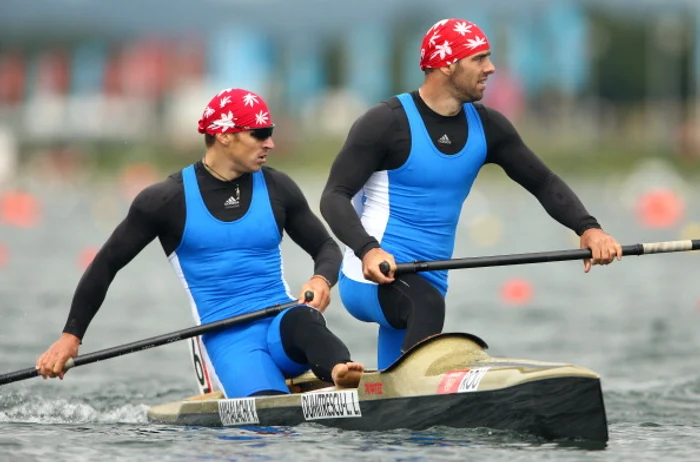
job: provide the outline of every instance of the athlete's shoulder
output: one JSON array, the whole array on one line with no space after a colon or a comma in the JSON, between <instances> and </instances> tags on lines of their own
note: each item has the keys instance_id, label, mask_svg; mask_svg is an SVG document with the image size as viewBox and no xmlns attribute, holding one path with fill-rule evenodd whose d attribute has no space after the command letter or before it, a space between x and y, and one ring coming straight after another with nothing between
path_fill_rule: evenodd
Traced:
<instances>
[{"instance_id":1,"label":"athlete's shoulder","mask_svg":"<svg viewBox=\"0 0 700 462\"><path fill-rule=\"evenodd\" d=\"M289 181L293 181L290 176L286 173L273 167L269 166L262 166L262 172L266 180L269 179L284 179Z\"/></svg>"},{"instance_id":2,"label":"athlete's shoulder","mask_svg":"<svg viewBox=\"0 0 700 462\"><path fill-rule=\"evenodd\" d=\"M289 205L297 203L299 201L304 201L304 195L298 183L294 180L286 173L269 166L264 166L262 172L271 198L278 199L283 203Z\"/></svg>"},{"instance_id":3,"label":"athlete's shoulder","mask_svg":"<svg viewBox=\"0 0 700 462\"><path fill-rule=\"evenodd\" d=\"M132 205L147 213L155 212L173 201L173 200L184 196L184 188L181 170L170 175L162 181L151 185L142 190L135 198Z\"/></svg>"},{"instance_id":4,"label":"athlete's shoulder","mask_svg":"<svg viewBox=\"0 0 700 462\"><path fill-rule=\"evenodd\" d=\"M399 98L400 95L395 95L380 102L379 105L382 105L387 108L393 112L397 110L403 110L403 106Z\"/></svg>"},{"instance_id":5,"label":"athlete's shoulder","mask_svg":"<svg viewBox=\"0 0 700 462\"><path fill-rule=\"evenodd\" d=\"M267 184L273 184L282 186L286 188L290 186L297 186L296 180L295 182L290 175L282 171L269 166L265 166L261 169Z\"/></svg>"},{"instance_id":6,"label":"athlete's shoulder","mask_svg":"<svg viewBox=\"0 0 700 462\"><path fill-rule=\"evenodd\" d=\"M366 112L356 119L351 128L348 136L349 140L355 141L365 145L372 145L377 143L386 138L386 135L396 128L402 119L407 120L400 102L396 96L395 96L379 102L370 108Z\"/></svg>"},{"instance_id":7,"label":"athlete's shoulder","mask_svg":"<svg viewBox=\"0 0 700 462\"><path fill-rule=\"evenodd\" d=\"M357 123L370 124L389 124L396 120L398 114L404 111L401 103L397 96L393 96L378 103L371 107L358 119Z\"/></svg>"},{"instance_id":8,"label":"athlete's shoulder","mask_svg":"<svg viewBox=\"0 0 700 462\"><path fill-rule=\"evenodd\" d=\"M485 105L481 103L473 103L474 108L476 109L482 119L483 122L486 122L499 124L506 123L510 124L506 116L499 111L491 107Z\"/></svg>"}]
</instances>

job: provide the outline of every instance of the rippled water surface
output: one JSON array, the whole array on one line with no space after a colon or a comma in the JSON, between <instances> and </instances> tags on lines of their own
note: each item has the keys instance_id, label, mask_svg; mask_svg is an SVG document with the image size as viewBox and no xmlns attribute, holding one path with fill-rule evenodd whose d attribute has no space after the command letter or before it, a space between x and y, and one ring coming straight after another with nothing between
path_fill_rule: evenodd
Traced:
<instances>
[{"instance_id":1,"label":"rippled water surface","mask_svg":"<svg viewBox=\"0 0 700 462\"><path fill-rule=\"evenodd\" d=\"M322 460L562 460L697 460L700 454L700 336L696 334L700 319L700 253L695 253L632 257L584 276L580 262L568 262L451 272L446 331L469 331L488 341L491 355L574 362L601 373L610 429L610 443L603 449L542 441L532 437L485 429L463 430L436 428L424 431L359 432L334 430L313 425L262 430L186 428L151 425L145 420L147 407L193 395L195 388L186 344L182 342L74 369L63 382L34 379L0 387L0 460L105 461L123 460L204 461L317 459ZM6 265L0 269L0 374L29 366L60 333L80 274L79 255L86 249L100 245L124 213L127 204L112 190L80 191L35 188L45 214L38 226L26 230L0 225L0 241L10 254ZM187 301L156 242L118 275L83 342L82 354L193 325ZM455 256L484 255L566 249L577 245L570 232L551 220L532 197L515 186L480 183L470 198L460 228ZM642 228L621 186L580 181L572 183L591 211L623 244L678 239L700 219L700 207L688 200L684 221L665 229ZM327 315L330 325L348 344L355 357L374 367L375 330L344 313L336 291ZM296 289L311 272L311 261L290 242L283 243L289 283ZM502 299L503 284L520 278L533 287L533 299L522 305L510 305ZM322 183L309 177L300 181L315 209ZM699 197L691 187L688 197Z\"/></svg>"}]
</instances>

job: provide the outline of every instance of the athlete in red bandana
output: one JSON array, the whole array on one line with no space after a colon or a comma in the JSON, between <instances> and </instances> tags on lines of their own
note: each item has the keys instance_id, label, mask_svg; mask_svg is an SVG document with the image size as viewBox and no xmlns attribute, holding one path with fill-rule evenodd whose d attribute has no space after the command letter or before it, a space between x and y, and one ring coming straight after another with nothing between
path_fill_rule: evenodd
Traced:
<instances>
[{"instance_id":1,"label":"athlete in red bandana","mask_svg":"<svg viewBox=\"0 0 700 462\"><path fill-rule=\"evenodd\" d=\"M133 201L128 214L113 232L79 282L62 336L37 360L36 368L43 377L63 377L65 360L77 355L79 345L118 271L130 262L156 237L184 288L197 324L214 322L274 305L297 300L298 305L272 317L214 332L192 340L191 344L197 378L202 393L220 389L229 398L291 392L284 380L310 369L321 379L343 387L357 387L364 367L352 361L346 345L327 328L323 313L330 301L331 288L336 282L341 259L340 250L320 220L312 211L299 186L286 174L264 166L269 152L275 147L272 138L274 125L266 102L253 92L234 88L220 91L207 105L198 124L198 131L203 134L206 148L203 158L142 191ZM285 231L314 261L312 276L293 294L286 283L279 245ZM313 300L307 302L304 298L305 291L314 292Z\"/></svg>"},{"instance_id":2,"label":"athlete in red bandana","mask_svg":"<svg viewBox=\"0 0 700 462\"><path fill-rule=\"evenodd\" d=\"M453 19L446 19L438 22L429 29L422 42L420 56L420 66L421 70L441 68L447 66L472 55L490 50L490 45L484 32L476 25L468 21Z\"/></svg>"},{"instance_id":3,"label":"athlete in red bandana","mask_svg":"<svg viewBox=\"0 0 700 462\"><path fill-rule=\"evenodd\" d=\"M211 99L204 111L198 123L198 133L213 135L219 133L235 133L247 130L256 130L269 129L261 133L268 134L264 138L260 135L260 139L269 138L272 134L273 123L266 102L258 95L247 90L235 88L229 88L221 91Z\"/></svg>"},{"instance_id":4,"label":"athlete in red bandana","mask_svg":"<svg viewBox=\"0 0 700 462\"><path fill-rule=\"evenodd\" d=\"M321 201L321 212L334 233L347 247L339 280L339 291L345 308L358 319L379 324L378 366L384 369L418 341L442 331L445 318L445 297L448 287L446 271L431 271L394 277L395 261L439 260L452 258L457 225L463 204L478 173L484 164L491 163L501 166L507 175L535 196L552 218L579 234L581 247L592 249L593 259L583 262L587 273L593 264L608 264L622 255L621 247L614 238L604 232L571 189L526 146L512 124L498 111L477 103L483 97L489 77L495 72L488 37L477 25L462 19L444 19L432 26L425 34L420 51L420 67L425 75L424 83L418 90L393 97L373 107L355 122L344 145L333 164ZM385 276L379 269L383 261L390 263L391 271Z\"/></svg>"}]
</instances>

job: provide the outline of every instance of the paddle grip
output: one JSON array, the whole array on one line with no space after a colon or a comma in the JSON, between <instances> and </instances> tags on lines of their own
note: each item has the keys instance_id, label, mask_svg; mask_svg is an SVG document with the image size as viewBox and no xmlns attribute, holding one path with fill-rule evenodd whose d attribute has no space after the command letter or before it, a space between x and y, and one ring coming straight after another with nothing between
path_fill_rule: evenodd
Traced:
<instances>
[{"instance_id":1,"label":"paddle grip","mask_svg":"<svg viewBox=\"0 0 700 462\"><path fill-rule=\"evenodd\" d=\"M386 276L388 276L391 268L389 263L386 261L384 261L379 264L379 268L382 273Z\"/></svg>"}]
</instances>

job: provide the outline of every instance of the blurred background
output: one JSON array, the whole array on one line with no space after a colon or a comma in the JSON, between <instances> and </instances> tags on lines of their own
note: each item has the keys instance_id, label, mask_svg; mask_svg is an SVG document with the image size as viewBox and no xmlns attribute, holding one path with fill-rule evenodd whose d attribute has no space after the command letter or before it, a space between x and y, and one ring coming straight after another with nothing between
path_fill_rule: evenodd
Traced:
<instances>
[{"instance_id":1,"label":"blurred background","mask_svg":"<svg viewBox=\"0 0 700 462\"><path fill-rule=\"evenodd\" d=\"M418 65L419 44L426 29L442 17L463 17L480 25L489 36L498 73L490 81L484 102L510 117L533 148L551 162L597 171L602 167L626 167L640 157L662 157L684 167L697 165L700 148L700 5L693 0L492 0L475 7L452 0L397 0L337 2L318 0L236 0L100 2L96 0L3 0L0 11L0 171L5 182L30 161L57 163L69 170L96 164L114 168L136 160L173 170L198 157L203 148L195 125L207 101L221 89L233 86L251 89L267 98L278 125L278 162L309 164L325 171L353 120L368 107L395 94L417 88L423 80Z\"/></svg>"},{"instance_id":2,"label":"blurred background","mask_svg":"<svg viewBox=\"0 0 700 462\"><path fill-rule=\"evenodd\" d=\"M490 80L484 102L511 118L528 145L574 188L594 216L624 244L700 236L697 176L700 171L700 3L695 0L493 0L478 3L449 0L355 0L347 3L318 0L149 0L110 2L94 0L1 0L0 5L0 288L4 304L13 303L23 316L13 318L10 331L27 332L41 319L52 334L33 343L36 354L61 330L75 284L101 244L125 214L132 198L144 187L202 157L205 148L196 124L208 100L223 87L243 87L261 94L269 102L277 127L270 165L285 170L298 181L316 212L329 167L355 118L372 105L395 94L417 88L424 77L418 66L419 44L427 28L444 17L460 17L478 23L490 39L497 72ZM465 206L455 256L548 250L578 246L576 236L550 219L536 201L492 166L484 168ZM499 307L558 304L575 288L592 296L599 290L614 292L619 284L646 285L679 260L677 284L693 276L688 257L644 257L647 274L634 263L598 270L583 283L578 262L557 273L551 266L454 273L451 303L474 308L468 283L479 293L479 302ZM191 323L187 302L156 243L117 278L105 305L129 305L140 314L144 306L156 307L147 333L155 334ZM285 239L285 251L292 261L289 282L295 288L310 275L311 265L306 256ZM682 289L684 311L700 309L700 292L688 283ZM336 291L331 314L351 326L358 325L342 309ZM92 338L113 345L123 337ZM101 314L94 321L104 327L109 315ZM372 340L370 331L350 342ZM5 333L8 344L16 342L11 333ZM45 308L33 315L30 306Z\"/></svg>"}]
</instances>

